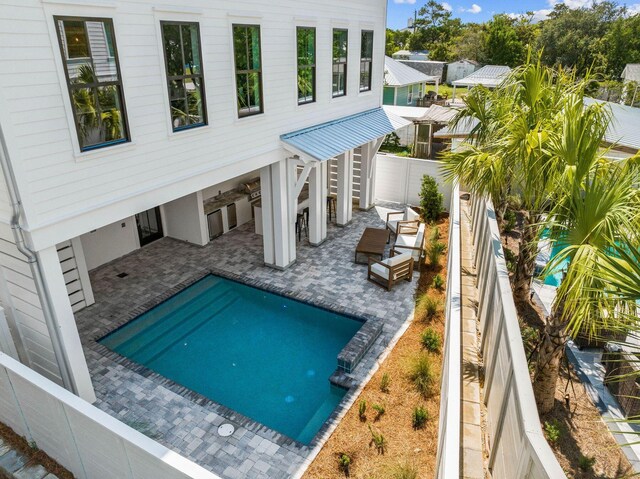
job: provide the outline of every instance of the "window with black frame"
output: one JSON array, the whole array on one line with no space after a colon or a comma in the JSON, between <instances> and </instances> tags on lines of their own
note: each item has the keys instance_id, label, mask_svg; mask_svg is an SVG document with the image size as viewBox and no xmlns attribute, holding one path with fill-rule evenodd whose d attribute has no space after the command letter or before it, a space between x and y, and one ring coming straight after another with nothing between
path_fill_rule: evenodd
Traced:
<instances>
[{"instance_id":1,"label":"window with black frame","mask_svg":"<svg viewBox=\"0 0 640 479\"><path fill-rule=\"evenodd\" d=\"M332 81L332 97L338 97L345 96L347 93L346 83L347 79L347 65L348 43L348 31L345 29L333 29L333 58Z\"/></svg>"},{"instance_id":2,"label":"window with black frame","mask_svg":"<svg viewBox=\"0 0 640 479\"><path fill-rule=\"evenodd\" d=\"M371 75L373 55L373 31L369 31L363 30L361 33L361 49L360 72L360 92L371 91Z\"/></svg>"},{"instance_id":3,"label":"window with black frame","mask_svg":"<svg viewBox=\"0 0 640 479\"><path fill-rule=\"evenodd\" d=\"M168 22L162 21L161 25L170 108L171 120L173 131L179 131L185 129L206 125L206 107L200 43L199 27L198 23Z\"/></svg>"},{"instance_id":4,"label":"window with black frame","mask_svg":"<svg viewBox=\"0 0 640 479\"><path fill-rule=\"evenodd\" d=\"M112 20L99 18L54 17L74 119L81 151L89 150L129 141L129 137L123 91Z\"/></svg>"},{"instance_id":5,"label":"window with black frame","mask_svg":"<svg viewBox=\"0 0 640 479\"><path fill-rule=\"evenodd\" d=\"M297 64L298 104L303 104L315 102L316 90L316 30L312 27L297 27Z\"/></svg>"},{"instance_id":6,"label":"window with black frame","mask_svg":"<svg viewBox=\"0 0 640 479\"><path fill-rule=\"evenodd\" d=\"M263 113L262 79L260 29L259 25L233 25L233 35L238 111L239 116L243 117Z\"/></svg>"}]
</instances>

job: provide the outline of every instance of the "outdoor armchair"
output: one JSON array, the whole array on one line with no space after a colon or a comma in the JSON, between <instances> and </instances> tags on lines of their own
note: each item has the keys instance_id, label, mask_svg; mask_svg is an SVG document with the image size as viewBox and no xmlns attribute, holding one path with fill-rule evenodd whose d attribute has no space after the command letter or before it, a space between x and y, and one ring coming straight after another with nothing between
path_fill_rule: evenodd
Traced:
<instances>
[{"instance_id":1,"label":"outdoor armchair","mask_svg":"<svg viewBox=\"0 0 640 479\"><path fill-rule=\"evenodd\" d=\"M369 259L367 279L372 282L380 286L385 287L389 292L396 283L402 280L411 281L413 274L413 269L414 261L411 254L402 254L379 261L369 257Z\"/></svg>"}]
</instances>

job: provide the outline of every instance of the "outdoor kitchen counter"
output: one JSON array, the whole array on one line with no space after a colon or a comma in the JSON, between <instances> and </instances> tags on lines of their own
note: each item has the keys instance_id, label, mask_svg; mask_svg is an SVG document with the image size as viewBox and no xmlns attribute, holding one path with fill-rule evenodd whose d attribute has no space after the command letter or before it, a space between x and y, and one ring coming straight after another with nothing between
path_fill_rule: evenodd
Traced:
<instances>
[{"instance_id":1,"label":"outdoor kitchen counter","mask_svg":"<svg viewBox=\"0 0 640 479\"><path fill-rule=\"evenodd\" d=\"M222 197L218 198L213 197L203 201L204 213L205 215L209 214L232 203L239 201L239 200L247 198L247 194L243 192L235 191L231 191L233 192L228 192L222 195Z\"/></svg>"}]
</instances>

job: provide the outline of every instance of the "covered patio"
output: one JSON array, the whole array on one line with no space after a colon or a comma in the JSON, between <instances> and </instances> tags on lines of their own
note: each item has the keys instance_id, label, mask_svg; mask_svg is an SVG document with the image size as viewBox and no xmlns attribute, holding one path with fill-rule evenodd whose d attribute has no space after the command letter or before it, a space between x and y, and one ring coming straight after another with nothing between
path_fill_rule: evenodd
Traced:
<instances>
[{"instance_id":1,"label":"covered patio","mask_svg":"<svg viewBox=\"0 0 640 479\"><path fill-rule=\"evenodd\" d=\"M279 478L291 476L302 466L314 449L321 444L337 421L341 412L354 398L355 391L365 380L382 354L412 317L417 274L412 282L401 282L390 293L367 281L367 265L354 264L354 249L365 227L383 228L387 210L399 209L401 205L383 204L364 211L356 210L347 226L328 225L324 242L318 246L310 246L311 236L296 243L296 261L286 270L278 270L264 265L263 237L253 232L253 221L201 247L167 237L90 272L96 303L75 314L97 397L97 407L140 430L223 477ZM177 388L158 375L137 367L98 344L96 340L191 282L210 272L232 275L244 282L323 307L381 323L382 332L350 375L354 385L323 430L310 446L305 446L211 401L207 401L183 388ZM236 427L231 437L220 437L217 432L218 425L230 422Z\"/></svg>"}]
</instances>

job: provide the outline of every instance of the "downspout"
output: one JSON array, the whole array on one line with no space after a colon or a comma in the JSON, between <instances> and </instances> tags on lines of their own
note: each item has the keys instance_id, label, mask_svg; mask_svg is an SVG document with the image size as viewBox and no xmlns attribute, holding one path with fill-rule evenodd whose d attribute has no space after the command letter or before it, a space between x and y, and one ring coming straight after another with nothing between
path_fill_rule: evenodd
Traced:
<instances>
[{"instance_id":1,"label":"downspout","mask_svg":"<svg viewBox=\"0 0 640 479\"><path fill-rule=\"evenodd\" d=\"M43 313L52 344L54 355L59 368L61 377L64 387L77 395L78 391L70 373L70 366L66 355L63 350L61 336L54 315L50 295L45 285L37 254L26 246L23 231L20 225L20 220L22 213L22 206L12 166L9 160L9 155L3 131L0 124L0 163L5 179L11 205L12 215L10 223L16 247L20 253L26 257L33 276L37 292L42 304Z\"/></svg>"}]
</instances>

